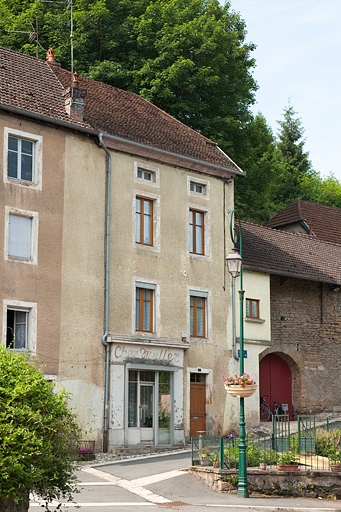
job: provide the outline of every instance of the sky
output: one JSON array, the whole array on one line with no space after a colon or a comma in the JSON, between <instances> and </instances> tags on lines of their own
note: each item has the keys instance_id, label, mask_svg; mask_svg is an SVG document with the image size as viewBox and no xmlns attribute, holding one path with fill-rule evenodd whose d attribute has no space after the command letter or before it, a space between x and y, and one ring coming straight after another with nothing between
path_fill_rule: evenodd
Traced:
<instances>
[{"instance_id":1,"label":"sky","mask_svg":"<svg viewBox=\"0 0 341 512\"><path fill-rule=\"evenodd\" d=\"M341 47L341 0L230 0L232 9L239 12L246 23L247 31L246 42L252 42L258 46L252 54L256 61L256 66L253 75L259 86L256 96L257 103L253 109L254 113L261 111L276 135L279 128L277 121L282 119L284 108L291 104L299 117L304 129L305 147L314 169L324 177L332 172L341 182L341 160L339 153L341 146L340 130L341 126L341 61L340 57Z\"/></svg>"}]
</instances>

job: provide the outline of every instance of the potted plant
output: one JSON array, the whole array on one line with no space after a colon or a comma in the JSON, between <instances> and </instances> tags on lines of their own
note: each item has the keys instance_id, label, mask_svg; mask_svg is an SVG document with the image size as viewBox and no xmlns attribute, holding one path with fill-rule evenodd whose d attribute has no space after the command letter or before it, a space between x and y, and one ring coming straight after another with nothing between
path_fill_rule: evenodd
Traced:
<instances>
[{"instance_id":1,"label":"potted plant","mask_svg":"<svg viewBox=\"0 0 341 512\"><path fill-rule=\"evenodd\" d=\"M248 374L244 372L241 376L235 374L231 376L226 376L228 377L223 376L223 380L225 388L228 394L234 397L248 397L252 395L256 391L257 385L255 379Z\"/></svg>"},{"instance_id":2,"label":"potted plant","mask_svg":"<svg viewBox=\"0 0 341 512\"><path fill-rule=\"evenodd\" d=\"M292 452L285 452L280 455L277 460L277 466L279 471L298 471L299 467L298 463L299 461L299 457Z\"/></svg>"},{"instance_id":3,"label":"potted plant","mask_svg":"<svg viewBox=\"0 0 341 512\"><path fill-rule=\"evenodd\" d=\"M209 465L210 457L210 452L208 448L204 447L202 448L200 448L198 452L201 465Z\"/></svg>"},{"instance_id":4,"label":"potted plant","mask_svg":"<svg viewBox=\"0 0 341 512\"><path fill-rule=\"evenodd\" d=\"M218 468L220 467L220 453L217 451L210 453L210 462L211 462L213 467Z\"/></svg>"},{"instance_id":5,"label":"potted plant","mask_svg":"<svg viewBox=\"0 0 341 512\"><path fill-rule=\"evenodd\" d=\"M340 458L340 452L335 450L332 456L333 457L329 457L329 465L332 472L339 472L341 471Z\"/></svg>"}]
</instances>

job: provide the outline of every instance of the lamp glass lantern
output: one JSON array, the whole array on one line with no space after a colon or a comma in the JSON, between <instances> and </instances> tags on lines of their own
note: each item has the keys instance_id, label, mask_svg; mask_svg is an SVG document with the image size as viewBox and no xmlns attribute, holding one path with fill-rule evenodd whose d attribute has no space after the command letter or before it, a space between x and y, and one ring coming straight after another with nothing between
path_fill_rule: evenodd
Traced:
<instances>
[{"instance_id":1,"label":"lamp glass lantern","mask_svg":"<svg viewBox=\"0 0 341 512\"><path fill-rule=\"evenodd\" d=\"M233 279L234 278L238 277L240 275L242 267L242 260L241 256L237 250L238 249L234 248L232 253L228 254L226 258L229 273L232 275Z\"/></svg>"}]
</instances>

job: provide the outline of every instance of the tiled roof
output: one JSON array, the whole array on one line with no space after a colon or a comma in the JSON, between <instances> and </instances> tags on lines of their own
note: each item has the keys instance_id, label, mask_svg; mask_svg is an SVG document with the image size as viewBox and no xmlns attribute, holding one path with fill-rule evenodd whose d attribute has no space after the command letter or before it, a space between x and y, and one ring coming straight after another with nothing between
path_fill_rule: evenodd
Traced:
<instances>
[{"instance_id":1,"label":"tiled roof","mask_svg":"<svg viewBox=\"0 0 341 512\"><path fill-rule=\"evenodd\" d=\"M315 238L301 236L242 221L243 264L246 268L268 273L336 284L341 285L341 245L321 241Z\"/></svg>"},{"instance_id":2,"label":"tiled roof","mask_svg":"<svg viewBox=\"0 0 341 512\"><path fill-rule=\"evenodd\" d=\"M66 114L64 91L72 85L73 76L71 72L41 60L0 47L0 108L16 109L37 116L41 116L53 121L67 123L77 128L89 129L170 153L196 160L240 174L241 170L215 143L181 123L151 103L135 94L80 76L78 86L86 91L83 121Z\"/></svg>"},{"instance_id":3,"label":"tiled roof","mask_svg":"<svg viewBox=\"0 0 341 512\"><path fill-rule=\"evenodd\" d=\"M341 209L316 203L296 199L293 203L273 217L266 225L268 227L285 229L286 226L297 223L301 221L305 221L308 230L315 235L318 239L335 243L341 244Z\"/></svg>"}]
</instances>

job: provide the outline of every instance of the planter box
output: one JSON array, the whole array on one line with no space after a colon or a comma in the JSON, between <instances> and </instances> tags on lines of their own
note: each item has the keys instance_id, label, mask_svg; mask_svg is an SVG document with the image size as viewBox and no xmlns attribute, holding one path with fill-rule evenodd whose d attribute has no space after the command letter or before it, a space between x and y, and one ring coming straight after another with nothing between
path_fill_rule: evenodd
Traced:
<instances>
[{"instance_id":1,"label":"planter box","mask_svg":"<svg viewBox=\"0 0 341 512\"><path fill-rule=\"evenodd\" d=\"M253 395L257 388L257 384L253 384L255 385L249 385L245 387L244 387L237 385L225 385L225 388L228 394L231 396L239 398L249 397L249 396Z\"/></svg>"},{"instance_id":2,"label":"planter box","mask_svg":"<svg viewBox=\"0 0 341 512\"><path fill-rule=\"evenodd\" d=\"M297 464L278 464L278 466L277 466L279 471L287 471L291 472L295 471L299 471L299 465Z\"/></svg>"}]
</instances>

